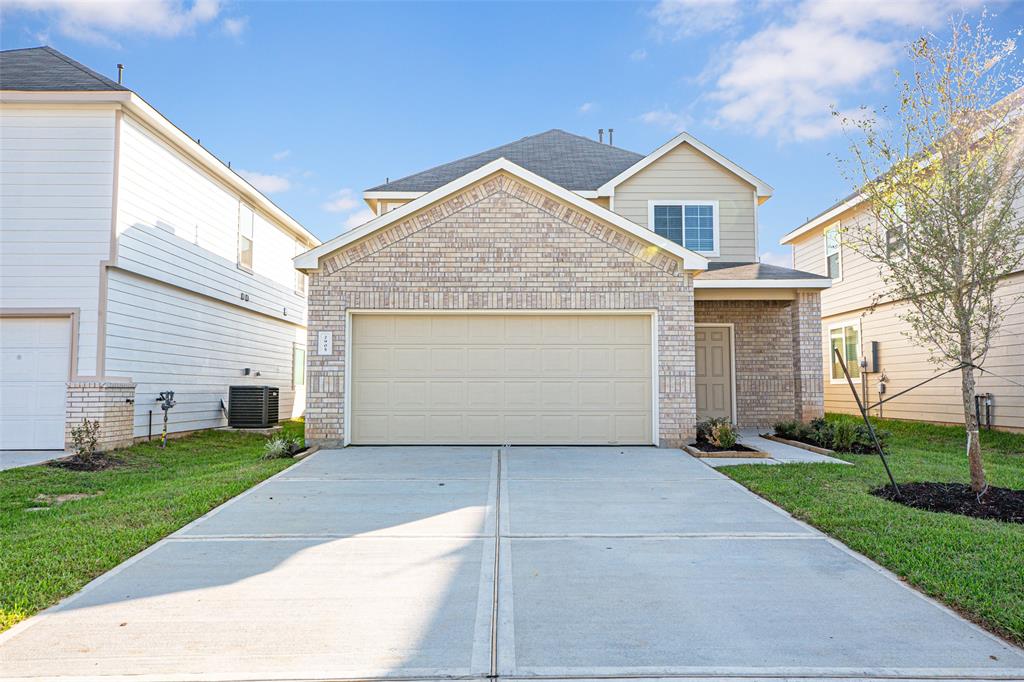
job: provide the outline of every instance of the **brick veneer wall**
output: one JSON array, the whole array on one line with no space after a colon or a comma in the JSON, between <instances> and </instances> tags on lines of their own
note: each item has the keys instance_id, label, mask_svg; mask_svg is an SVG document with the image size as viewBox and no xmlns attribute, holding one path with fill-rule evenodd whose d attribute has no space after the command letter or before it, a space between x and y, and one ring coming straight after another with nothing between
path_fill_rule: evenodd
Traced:
<instances>
[{"instance_id":1,"label":"brick veneer wall","mask_svg":"<svg viewBox=\"0 0 1024 682\"><path fill-rule=\"evenodd\" d=\"M734 345L737 424L742 427L767 426L778 420L792 418L795 403L790 303L786 301L695 301L695 323L734 323Z\"/></svg>"},{"instance_id":2,"label":"brick veneer wall","mask_svg":"<svg viewBox=\"0 0 1024 682\"><path fill-rule=\"evenodd\" d=\"M100 421L100 429L98 450L107 450L127 446L133 444L133 428L135 387L135 383L101 381L73 381L67 383L67 399L65 437L65 447L70 450L73 446L71 435L71 428L80 424L84 419Z\"/></svg>"},{"instance_id":3,"label":"brick veneer wall","mask_svg":"<svg viewBox=\"0 0 1024 682\"><path fill-rule=\"evenodd\" d=\"M795 379L795 401L794 417L799 420L806 421L824 415L824 380L822 370L823 356L820 295L817 291L809 292L800 291L791 306L791 320L793 339L793 371Z\"/></svg>"},{"instance_id":4,"label":"brick veneer wall","mask_svg":"<svg viewBox=\"0 0 1024 682\"><path fill-rule=\"evenodd\" d=\"M306 440L321 445L339 445L344 433L345 318L347 309L446 310L580 310L657 309L658 315L659 378L659 444L674 447L693 437L695 421L694 386L693 285L678 259L567 205L507 174L488 178L403 221L326 258L310 279ZM333 331L333 354L326 356L316 355L316 333Z\"/></svg>"}]
</instances>

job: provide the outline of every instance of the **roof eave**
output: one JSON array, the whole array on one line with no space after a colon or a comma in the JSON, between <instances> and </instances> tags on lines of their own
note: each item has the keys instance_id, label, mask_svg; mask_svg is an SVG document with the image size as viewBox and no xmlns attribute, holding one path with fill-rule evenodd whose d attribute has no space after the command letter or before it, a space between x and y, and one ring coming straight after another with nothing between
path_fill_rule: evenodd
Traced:
<instances>
[{"instance_id":1,"label":"roof eave","mask_svg":"<svg viewBox=\"0 0 1024 682\"><path fill-rule=\"evenodd\" d=\"M858 194L850 199L821 214L786 234L779 241L779 245L785 245L814 229L835 220L838 216L862 203L865 199L864 195Z\"/></svg>"},{"instance_id":2,"label":"roof eave","mask_svg":"<svg viewBox=\"0 0 1024 682\"><path fill-rule=\"evenodd\" d=\"M704 277L696 277L694 281L694 288L718 289L755 288L778 289L825 289L831 287L831 281L827 279L810 278L804 279L763 279L759 280L751 279L722 280L708 279Z\"/></svg>"}]
</instances>

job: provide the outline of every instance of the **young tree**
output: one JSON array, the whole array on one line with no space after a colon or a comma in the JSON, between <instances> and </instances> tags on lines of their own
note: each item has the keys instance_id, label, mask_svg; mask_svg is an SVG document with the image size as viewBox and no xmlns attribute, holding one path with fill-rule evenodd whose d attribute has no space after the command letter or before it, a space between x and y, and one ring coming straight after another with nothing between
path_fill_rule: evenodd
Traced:
<instances>
[{"instance_id":1,"label":"young tree","mask_svg":"<svg viewBox=\"0 0 1024 682\"><path fill-rule=\"evenodd\" d=\"M986 489L975 408L975 365L981 365L1008 307L1016 301L995 295L1001 278L1024 267L1024 212L1019 212L1024 186L1024 149L1019 118L1024 112L1020 62L1013 40L996 40L982 20L973 27L962 17L950 19L950 36L946 41L927 35L908 46L912 73L895 75L900 96L898 110L891 116L864 108L857 117L839 116L851 142L851 158L840 161L844 173L867 202L866 218L842 229L842 243L878 265L884 288L874 298L901 302L898 315L908 323L910 339L929 350L932 362L946 367L960 365L962 398L972 490L981 495Z\"/></svg>"}]
</instances>

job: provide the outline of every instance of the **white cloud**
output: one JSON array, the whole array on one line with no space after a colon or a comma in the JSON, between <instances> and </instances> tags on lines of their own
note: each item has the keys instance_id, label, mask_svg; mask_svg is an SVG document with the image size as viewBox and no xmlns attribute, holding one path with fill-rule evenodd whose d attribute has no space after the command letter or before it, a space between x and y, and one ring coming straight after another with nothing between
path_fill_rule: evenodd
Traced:
<instances>
[{"instance_id":1,"label":"white cloud","mask_svg":"<svg viewBox=\"0 0 1024 682\"><path fill-rule=\"evenodd\" d=\"M643 123L669 129L676 133L684 131L687 127L689 123L689 118L683 114L671 111L666 109L649 111L641 115L640 119Z\"/></svg>"},{"instance_id":2,"label":"white cloud","mask_svg":"<svg viewBox=\"0 0 1024 682\"><path fill-rule=\"evenodd\" d=\"M264 193L274 193L285 192L291 188L291 183L288 178L280 175L266 174L258 172L241 169L236 169L236 172L258 190Z\"/></svg>"},{"instance_id":3,"label":"white cloud","mask_svg":"<svg viewBox=\"0 0 1024 682\"><path fill-rule=\"evenodd\" d=\"M168 38L191 32L198 26L214 21L220 13L220 4L218 0L122 0L5 0L5 11L16 10L39 13L46 17L57 32L68 37L87 42L106 45L117 45L111 34L127 33Z\"/></svg>"},{"instance_id":4,"label":"white cloud","mask_svg":"<svg viewBox=\"0 0 1024 682\"><path fill-rule=\"evenodd\" d=\"M588 113L593 110L594 106L595 106L593 102L585 102L578 108L579 114L584 114Z\"/></svg>"},{"instance_id":5,"label":"white cloud","mask_svg":"<svg viewBox=\"0 0 1024 682\"><path fill-rule=\"evenodd\" d=\"M277 152L272 155L272 158L276 161L280 161L290 156L292 150L286 149Z\"/></svg>"},{"instance_id":6,"label":"white cloud","mask_svg":"<svg viewBox=\"0 0 1024 682\"><path fill-rule=\"evenodd\" d=\"M350 211L355 208L360 204L359 200L355 197L353 191L349 188L344 188L331 195L327 202L323 203L320 207L325 211L333 213L340 213Z\"/></svg>"},{"instance_id":7,"label":"white cloud","mask_svg":"<svg viewBox=\"0 0 1024 682\"><path fill-rule=\"evenodd\" d=\"M655 22L655 32L661 38L676 40L722 28L734 22L740 15L740 0L661 0L649 13Z\"/></svg>"},{"instance_id":8,"label":"white cloud","mask_svg":"<svg viewBox=\"0 0 1024 682\"><path fill-rule=\"evenodd\" d=\"M792 259L790 253L771 251L765 251L760 254L760 262L765 264L774 265L787 268L792 268Z\"/></svg>"},{"instance_id":9,"label":"white cloud","mask_svg":"<svg viewBox=\"0 0 1024 682\"><path fill-rule=\"evenodd\" d=\"M368 208L355 212L347 216L343 224L345 230L349 230L358 226L376 217L373 211Z\"/></svg>"},{"instance_id":10,"label":"white cloud","mask_svg":"<svg viewBox=\"0 0 1024 682\"><path fill-rule=\"evenodd\" d=\"M839 131L837 119L829 113L832 106L842 109L849 94L871 86L878 77L895 65L911 33L941 24L951 12L980 5L981 0L860 0L856 3L839 0L805 0L724 53L709 100L716 103L715 124L748 129L759 135L775 135L782 141L819 139Z\"/></svg>"},{"instance_id":11,"label":"white cloud","mask_svg":"<svg viewBox=\"0 0 1024 682\"><path fill-rule=\"evenodd\" d=\"M630 54L630 60L636 62L643 61L647 59L648 54L646 50L642 48L638 48Z\"/></svg>"},{"instance_id":12,"label":"white cloud","mask_svg":"<svg viewBox=\"0 0 1024 682\"><path fill-rule=\"evenodd\" d=\"M240 38L247 28L249 21L249 17L230 17L223 20L221 26L225 34L234 38Z\"/></svg>"}]
</instances>

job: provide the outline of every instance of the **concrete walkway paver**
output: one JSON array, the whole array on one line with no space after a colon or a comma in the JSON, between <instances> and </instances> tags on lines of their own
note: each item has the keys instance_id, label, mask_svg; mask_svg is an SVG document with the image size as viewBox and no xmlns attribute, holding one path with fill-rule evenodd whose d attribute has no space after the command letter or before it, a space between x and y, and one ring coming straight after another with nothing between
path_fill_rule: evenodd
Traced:
<instances>
[{"instance_id":1,"label":"concrete walkway paver","mask_svg":"<svg viewBox=\"0 0 1024 682\"><path fill-rule=\"evenodd\" d=\"M506 679L653 677L868 679L1024 679L1024 654L903 585L893 576L682 452L647 448L507 448L461 448L421 447L324 450L268 480L122 565L64 603L0 636L0 679L271 680L486 678L494 655L499 676Z\"/></svg>"}]
</instances>

